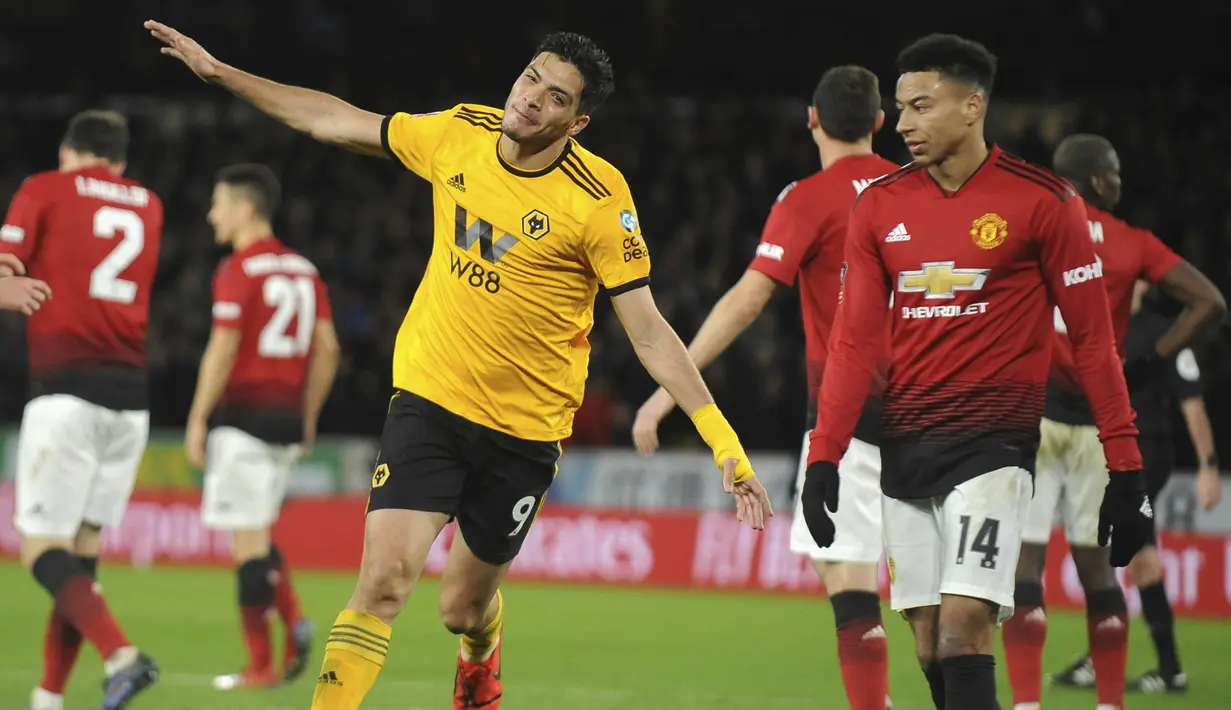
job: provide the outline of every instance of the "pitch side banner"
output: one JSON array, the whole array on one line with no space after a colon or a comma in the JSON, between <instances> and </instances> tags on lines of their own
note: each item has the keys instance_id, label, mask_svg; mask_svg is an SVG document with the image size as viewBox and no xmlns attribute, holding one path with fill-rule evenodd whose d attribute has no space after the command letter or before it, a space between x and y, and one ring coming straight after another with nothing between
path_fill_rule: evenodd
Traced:
<instances>
[{"instance_id":1,"label":"pitch side banner","mask_svg":"<svg viewBox=\"0 0 1231 710\"><path fill-rule=\"evenodd\" d=\"M539 515L510 573L511 579L637 587L658 587L810 595L823 594L809 560L789 552L789 512L773 518L764 532L757 533L737 523L732 511L617 511L548 504ZM231 567L228 537L201 527L198 494L169 491L136 493L122 526L104 534L104 557L137 565L197 565ZM280 546L295 568L309 570L356 570L361 556L365 498L358 496L302 497L287 502L274 532ZM1165 532L1162 536L1162 555L1170 595L1178 615L1231 619L1231 536ZM1084 595L1060 532L1052 540L1045 584L1047 604L1055 608L1084 609ZM0 484L0 556L16 558L21 541L13 526L13 487ZM436 575L443 569L455 527L449 526L430 552L426 573ZM1134 612L1140 603L1130 580L1124 579L1127 595ZM881 593L887 599L887 570L882 563Z\"/></svg>"}]
</instances>

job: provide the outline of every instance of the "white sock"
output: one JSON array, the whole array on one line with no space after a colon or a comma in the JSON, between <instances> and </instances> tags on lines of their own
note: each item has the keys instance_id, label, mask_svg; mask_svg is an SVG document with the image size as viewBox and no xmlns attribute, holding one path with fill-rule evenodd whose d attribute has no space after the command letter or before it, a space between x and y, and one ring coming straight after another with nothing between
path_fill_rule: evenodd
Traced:
<instances>
[{"instance_id":1,"label":"white sock","mask_svg":"<svg viewBox=\"0 0 1231 710\"><path fill-rule=\"evenodd\" d=\"M111 676L136 662L139 655L138 649L134 646L128 646L116 650L109 658L104 661L104 669L107 677Z\"/></svg>"},{"instance_id":2,"label":"white sock","mask_svg":"<svg viewBox=\"0 0 1231 710\"><path fill-rule=\"evenodd\" d=\"M32 692L30 698L30 710L63 710L63 696L52 693L40 687L36 687Z\"/></svg>"},{"instance_id":3,"label":"white sock","mask_svg":"<svg viewBox=\"0 0 1231 710\"><path fill-rule=\"evenodd\" d=\"M1014 706L1014 710L1041 710L1041 706L1040 703L1035 703L1019 703Z\"/></svg>"}]
</instances>

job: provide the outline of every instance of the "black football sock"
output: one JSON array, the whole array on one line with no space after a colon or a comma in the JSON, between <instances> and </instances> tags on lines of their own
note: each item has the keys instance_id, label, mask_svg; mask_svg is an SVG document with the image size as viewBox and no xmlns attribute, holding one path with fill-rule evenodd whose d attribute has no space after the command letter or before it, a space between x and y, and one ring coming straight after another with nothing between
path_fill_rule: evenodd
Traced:
<instances>
[{"instance_id":1,"label":"black football sock","mask_svg":"<svg viewBox=\"0 0 1231 710\"><path fill-rule=\"evenodd\" d=\"M1164 585L1161 581L1139 589L1143 616L1148 624L1158 659L1158 671L1165 677L1173 676L1182 671L1176 646L1173 611Z\"/></svg>"},{"instance_id":2,"label":"black football sock","mask_svg":"<svg viewBox=\"0 0 1231 710\"><path fill-rule=\"evenodd\" d=\"M995 659L991 654L972 654L946 658L941 661L944 676L945 694L945 707L954 710L996 710Z\"/></svg>"},{"instance_id":3,"label":"black football sock","mask_svg":"<svg viewBox=\"0 0 1231 710\"><path fill-rule=\"evenodd\" d=\"M935 706L936 710L945 710L946 691L945 690L945 678L943 670L941 666L937 661L922 668L928 683L932 699Z\"/></svg>"}]
</instances>

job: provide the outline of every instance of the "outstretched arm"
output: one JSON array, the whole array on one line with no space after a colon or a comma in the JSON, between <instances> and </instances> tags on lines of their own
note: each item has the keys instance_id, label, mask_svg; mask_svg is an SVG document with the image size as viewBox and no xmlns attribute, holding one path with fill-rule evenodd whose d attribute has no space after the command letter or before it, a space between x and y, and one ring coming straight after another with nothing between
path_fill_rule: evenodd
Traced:
<instances>
[{"instance_id":1,"label":"outstretched arm","mask_svg":"<svg viewBox=\"0 0 1231 710\"><path fill-rule=\"evenodd\" d=\"M382 146L382 115L360 109L334 96L318 91L286 85L256 76L218 61L193 39L161 23L150 20L143 24L154 37L167 45L161 51L182 61L203 81L221 86L273 118L323 143L338 146L357 153L379 156L388 155Z\"/></svg>"},{"instance_id":2,"label":"outstretched arm","mask_svg":"<svg viewBox=\"0 0 1231 710\"><path fill-rule=\"evenodd\" d=\"M679 337L663 317L654 302L648 286L642 286L613 296L611 300L617 315L624 326L636 353L649 374L659 383L690 416L698 432L713 451L716 462L723 471L725 490L736 495L739 520L748 520L754 529L763 529L765 519L773 516L769 495L757 480L747 456L736 434L715 404L697 368Z\"/></svg>"}]
</instances>

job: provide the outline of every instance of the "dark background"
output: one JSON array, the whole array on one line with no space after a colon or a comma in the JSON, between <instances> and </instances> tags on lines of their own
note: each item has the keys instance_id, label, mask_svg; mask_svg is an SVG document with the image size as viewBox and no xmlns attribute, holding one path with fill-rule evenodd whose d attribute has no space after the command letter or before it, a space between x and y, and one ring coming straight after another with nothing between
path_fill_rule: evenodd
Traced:
<instances>
[{"instance_id":1,"label":"dark background","mask_svg":"<svg viewBox=\"0 0 1231 710\"><path fill-rule=\"evenodd\" d=\"M804 106L822 71L835 64L860 63L879 73L889 117L875 147L886 156L903 162L907 156L892 128L893 59L901 47L929 31L954 31L985 42L1002 62L989 120L990 139L1045 166L1056 142L1073 131L1101 132L1116 144L1124 166L1125 192L1120 215L1151 230L1231 293L1231 173L1222 36L1231 7L1213 3L1172 3L1175 13L1118 0L1014 3L775 2L718 3L682 0L423 3L317 0L254 2L7 0L0 31L0 197L5 202L27 174L56 166L56 148L68 117L95 105L123 110L135 132L128 172L163 196L168 216L150 331L155 426L183 424L210 322L209 280L220 253L204 220L214 171L229 162L268 162L284 180L285 202L276 224L280 237L318 263L330 287L345 360L321 424L322 433L378 434L387 399L393 339L430 250L430 187L391 164L316 145L196 80L181 64L161 55L140 21L159 19L193 36L221 60L271 78L333 92L371 111L432 111L465 101L499 106L543 32L566 28L593 36L613 57L618 89L580 139L624 172L632 188L654 257L654 291L666 315L687 342L707 311L748 265L772 199L788 183L820 168L804 122ZM748 333L704 374L748 448L797 449L805 408L798 296L784 292ZM589 384L575 439L587 443L627 444L631 413L653 389L602 296ZM1198 348L1220 450L1231 450L1231 384L1231 339L1225 329ZM21 319L9 316L0 323L0 418L17 423L26 394ZM685 417L675 412L662 430L667 444L700 445ZM1181 464L1193 464L1182 424L1177 433Z\"/></svg>"}]
</instances>

